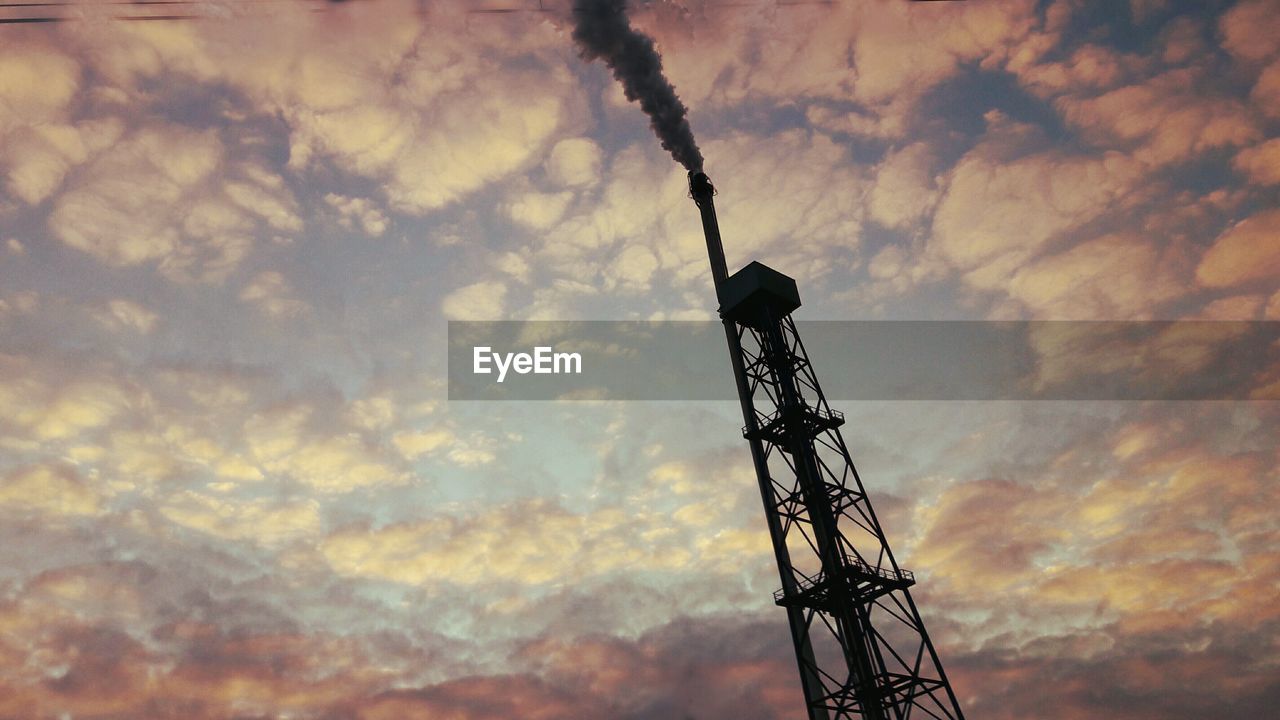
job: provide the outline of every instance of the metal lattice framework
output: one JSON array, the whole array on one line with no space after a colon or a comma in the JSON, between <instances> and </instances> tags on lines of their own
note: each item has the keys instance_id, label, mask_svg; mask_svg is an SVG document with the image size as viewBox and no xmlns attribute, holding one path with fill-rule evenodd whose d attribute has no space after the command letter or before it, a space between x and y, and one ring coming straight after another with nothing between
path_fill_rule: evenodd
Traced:
<instances>
[{"instance_id":1,"label":"metal lattice framework","mask_svg":"<svg viewBox=\"0 0 1280 720\"><path fill-rule=\"evenodd\" d=\"M731 321L752 414L742 432L751 445L782 583L774 601L788 611L810 718L866 718L871 719L944 718L960 720L963 716L909 590L915 581L912 573L898 566L839 430L844 416L829 407L790 314L766 319L759 330Z\"/></svg>"},{"instance_id":2,"label":"metal lattice framework","mask_svg":"<svg viewBox=\"0 0 1280 720\"><path fill-rule=\"evenodd\" d=\"M930 718L960 720L964 717L910 592L915 576L898 566L840 432L845 417L829 407L790 314L801 305L793 279L755 262L729 277L712 200L716 191L704 173L690 172L690 194L700 208L710 261L745 424L742 435L748 440L782 585L773 598L788 614L809 720L902 720Z\"/></svg>"}]
</instances>

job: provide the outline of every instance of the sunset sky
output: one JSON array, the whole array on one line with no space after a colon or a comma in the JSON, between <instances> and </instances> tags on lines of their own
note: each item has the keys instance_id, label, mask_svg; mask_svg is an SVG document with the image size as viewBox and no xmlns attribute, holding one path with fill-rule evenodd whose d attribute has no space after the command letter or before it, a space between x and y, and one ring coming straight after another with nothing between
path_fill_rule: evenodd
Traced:
<instances>
[{"instance_id":1,"label":"sunset sky","mask_svg":"<svg viewBox=\"0 0 1280 720\"><path fill-rule=\"evenodd\" d=\"M449 402L445 347L447 320L685 320L714 318L710 271L687 181L601 63L584 63L573 44L568 0L544 0L547 12L469 13L476 8L539 8L538 0L227 0L180 7L198 20L129 23L109 16L151 12L102 1L60 8L0 8L0 19L56 14L68 23L0 24L0 718L429 718L433 720L802 720L802 697L784 611L771 604L778 578L735 402ZM707 160L731 271L756 258L797 279L803 320L1280 320L1280 1L1063 0L933 3L869 0L786 6L767 0L634 0L633 22L654 37ZM1252 720L1280 705L1280 364L1234 380L1262 400L1226 402L846 402L844 435L901 565L917 574L914 597L970 720ZM1171 336L1152 352L1176 372L1195 370L1217 338ZM816 358L819 378L858 358Z\"/></svg>"}]
</instances>

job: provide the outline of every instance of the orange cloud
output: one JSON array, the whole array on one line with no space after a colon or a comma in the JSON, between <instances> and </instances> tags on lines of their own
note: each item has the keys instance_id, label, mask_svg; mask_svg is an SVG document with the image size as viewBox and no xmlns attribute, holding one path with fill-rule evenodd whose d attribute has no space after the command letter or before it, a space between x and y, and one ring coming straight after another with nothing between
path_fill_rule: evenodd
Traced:
<instances>
[{"instance_id":1,"label":"orange cloud","mask_svg":"<svg viewBox=\"0 0 1280 720\"><path fill-rule=\"evenodd\" d=\"M622 569L677 570L694 561L687 549L662 545L636 546L625 539L639 534L658 518L631 518L615 507L578 515L540 500L509 505L470 517L441 516L374 529L354 527L337 531L321 542L320 553L335 571L346 576L379 578L412 585L439 584L474 585L497 581L534 585L565 583Z\"/></svg>"},{"instance_id":2,"label":"orange cloud","mask_svg":"<svg viewBox=\"0 0 1280 720\"><path fill-rule=\"evenodd\" d=\"M287 319L306 314L310 311L310 306L305 302L297 298L294 290L282 274L276 271L264 271L256 275L240 292L239 300L256 306L267 316L276 319Z\"/></svg>"},{"instance_id":3,"label":"orange cloud","mask_svg":"<svg viewBox=\"0 0 1280 720\"><path fill-rule=\"evenodd\" d=\"M1004 289L1013 275L1053 240L1099 215L1132 189L1141 173L1130 159L1113 152L1099 158L1061 156L1057 153L1043 153L1009 161L990 154L990 150L981 147L964 158L952 169L948 186L934 217L929 249L963 273L968 282L981 289Z\"/></svg>"},{"instance_id":4,"label":"orange cloud","mask_svg":"<svg viewBox=\"0 0 1280 720\"><path fill-rule=\"evenodd\" d=\"M889 227L908 227L923 218L937 200L937 192L932 175L932 170L936 162L925 143L915 143L902 149L889 153L877 170L875 184L870 194L868 208L873 219Z\"/></svg>"},{"instance_id":5,"label":"orange cloud","mask_svg":"<svg viewBox=\"0 0 1280 720\"><path fill-rule=\"evenodd\" d=\"M1023 302L1039 318L1092 320L1150 318L1161 304L1184 293L1179 271L1161 258L1158 244L1139 236L1126 234L1104 236L1081 243L1061 253L1041 257L1016 271L1009 285L1009 295Z\"/></svg>"},{"instance_id":6,"label":"orange cloud","mask_svg":"<svg viewBox=\"0 0 1280 720\"><path fill-rule=\"evenodd\" d=\"M771 11L764 5L756 12L706 7L693 19L697 32L689 32L690 18L678 15L641 18L640 23L653 29L661 45L675 86L693 107L775 98L815 98L863 102L874 113L887 108L894 97L916 98L930 87L957 72L962 63L999 56L1035 23L1033 3L1013 2L994 5L975 4L928 7L871 3L841 3L825 8L789 8Z\"/></svg>"},{"instance_id":7,"label":"orange cloud","mask_svg":"<svg viewBox=\"0 0 1280 720\"><path fill-rule=\"evenodd\" d=\"M104 508L104 499L95 485L80 476L73 467L65 465L39 465L18 468L5 474L0 482L0 510L24 513L41 513L55 519L59 517L101 514Z\"/></svg>"},{"instance_id":8,"label":"orange cloud","mask_svg":"<svg viewBox=\"0 0 1280 720\"><path fill-rule=\"evenodd\" d=\"M1065 119L1079 129L1083 135L1102 147L1134 146L1133 157L1147 165L1158 166L1181 161L1218 147L1238 147L1259 139L1261 131L1243 102L1230 97L1208 95L1195 89L1209 82L1192 69L1176 69L1144 81L1089 98L1064 97L1055 101Z\"/></svg>"},{"instance_id":9,"label":"orange cloud","mask_svg":"<svg viewBox=\"0 0 1280 720\"><path fill-rule=\"evenodd\" d=\"M6 51L0 59L0 135L18 127L32 127L65 119L71 101L80 89L82 68L73 57L45 43L25 42L6 43Z\"/></svg>"},{"instance_id":10,"label":"orange cloud","mask_svg":"<svg viewBox=\"0 0 1280 720\"><path fill-rule=\"evenodd\" d=\"M1250 95L1256 107L1265 115L1271 118L1280 117L1280 60L1275 60L1260 75Z\"/></svg>"},{"instance_id":11,"label":"orange cloud","mask_svg":"<svg viewBox=\"0 0 1280 720\"><path fill-rule=\"evenodd\" d=\"M1233 160L1233 166L1253 182L1260 185L1280 185L1280 138L1275 138L1263 143L1240 151Z\"/></svg>"},{"instance_id":12,"label":"orange cloud","mask_svg":"<svg viewBox=\"0 0 1280 720\"><path fill-rule=\"evenodd\" d=\"M1280 227L1280 210L1263 210L1238 223L1219 236L1202 258L1196 270L1196 276L1201 285L1208 287L1232 287L1260 281L1269 281L1273 283L1280 279L1280 241L1277 237Z\"/></svg>"},{"instance_id":13,"label":"orange cloud","mask_svg":"<svg viewBox=\"0 0 1280 720\"><path fill-rule=\"evenodd\" d=\"M1219 28L1223 35L1223 46L1234 55L1250 61L1258 61L1268 58L1280 49L1280 24L1273 7L1267 0L1247 0L1237 4L1224 14L1219 21Z\"/></svg>"},{"instance_id":14,"label":"orange cloud","mask_svg":"<svg viewBox=\"0 0 1280 720\"><path fill-rule=\"evenodd\" d=\"M55 198L49 221L53 234L67 244L115 267L154 263L163 275L173 280L219 282L225 279L247 255L261 231L290 232L301 230L302 223L293 210L294 201L277 176L253 164L228 167L228 151L214 131L198 132L169 125L140 129L101 154L79 173L75 182Z\"/></svg>"},{"instance_id":15,"label":"orange cloud","mask_svg":"<svg viewBox=\"0 0 1280 720\"><path fill-rule=\"evenodd\" d=\"M1067 530L1054 521L1068 511L1069 501L1061 493L1036 490L1029 486L1009 482L979 481L957 485L947 490L932 506L917 506L915 522L925 530L911 557L914 569L924 571L937 582L944 582L961 594L980 594L990 591L1003 593L1016 592L1038 576L1034 561L1067 537Z\"/></svg>"}]
</instances>

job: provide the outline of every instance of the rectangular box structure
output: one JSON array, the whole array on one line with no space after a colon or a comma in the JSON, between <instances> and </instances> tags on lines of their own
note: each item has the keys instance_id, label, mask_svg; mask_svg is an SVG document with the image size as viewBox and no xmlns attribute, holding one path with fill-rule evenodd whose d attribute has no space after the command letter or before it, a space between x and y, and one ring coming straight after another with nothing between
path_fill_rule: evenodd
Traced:
<instances>
[{"instance_id":1,"label":"rectangular box structure","mask_svg":"<svg viewBox=\"0 0 1280 720\"><path fill-rule=\"evenodd\" d=\"M769 322L768 317L779 318L789 314L802 305L795 280L757 261L754 261L726 279L719 289L720 316L756 330L762 329Z\"/></svg>"}]
</instances>

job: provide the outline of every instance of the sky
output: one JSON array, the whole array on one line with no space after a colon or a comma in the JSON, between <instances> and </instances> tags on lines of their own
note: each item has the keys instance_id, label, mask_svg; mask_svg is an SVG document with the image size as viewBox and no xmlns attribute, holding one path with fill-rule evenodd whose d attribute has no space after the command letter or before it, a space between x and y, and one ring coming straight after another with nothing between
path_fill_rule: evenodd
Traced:
<instances>
[{"instance_id":1,"label":"sky","mask_svg":"<svg viewBox=\"0 0 1280 720\"><path fill-rule=\"evenodd\" d=\"M71 22L0 25L0 718L308 718L800 720L805 714L784 612L771 603L777 575L734 402L449 402L444 353L448 320L686 320L714 318L710 271L687 181L601 63L585 63L573 45L567 2L545 0L546 12L472 13L475 8L539 8L533 0L285 2L230 0L188 6L196 21L125 22L101 2L54 10ZM806 320L1280 320L1280 3L1077 0L936 3L633 1L633 22L654 38L707 161L731 270L757 258L797 279ZM1258 718L1280 704L1279 363L1237 380L1254 401L843 402L844 436L901 565L917 574L914 597L969 718ZM1220 338L1191 332L1149 349L1177 374L1201 366ZM820 379L856 357L814 358Z\"/></svg>"}]
</instances>

